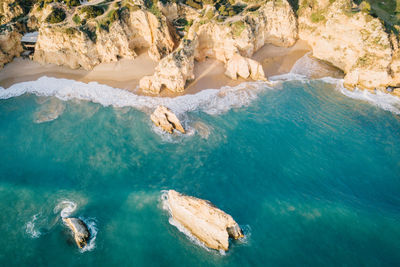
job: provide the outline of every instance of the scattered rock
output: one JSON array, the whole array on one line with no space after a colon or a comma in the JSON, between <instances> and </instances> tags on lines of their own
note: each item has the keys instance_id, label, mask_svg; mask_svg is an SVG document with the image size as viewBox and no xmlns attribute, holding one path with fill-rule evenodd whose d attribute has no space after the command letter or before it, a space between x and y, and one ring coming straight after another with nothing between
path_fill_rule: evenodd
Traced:
<instances>
[{"instance_id":1,"label":"scattered rock","mask_svg":"<svg viewBox=\"0 0 400 267\"><path fill-rule=\"evenodd\" d=\"M172 134L174 129L178 130L179 131L184 134L186 132L185 131L179 120L173 112L172 112L167 108L163 106L158 106L156 110L154 112L150 117L154 124L170 134Z\"/></svg>"},{"instance_id":2,"label":"scattered rock","mask_svg":"<svg viewBox=\"0 0 400 267\"><path fill-rule=\"evenodd\" d=\"M91 236L89 230L87 226L81 219L75 218L62 218L63 222L73 231L75 241L79 248L84 248L87 244L87 243Z\"/></svg>"},{"instance_id":3,"label":"scattered rock","mask_svg":"<svg viewBox=\"0 0 400 267\"><path fill-rule=\"evenodd\" d=\"M229 237L236 239L244 237L243 233L238 224L234 221L232 217L216 207L208 201L181 194L173 190L168 190L168 204L171 215L175 220L181 224L208 247L212 249L220 250L221 249L227 251L229 247Z\"/></svg>"}]
</instances>

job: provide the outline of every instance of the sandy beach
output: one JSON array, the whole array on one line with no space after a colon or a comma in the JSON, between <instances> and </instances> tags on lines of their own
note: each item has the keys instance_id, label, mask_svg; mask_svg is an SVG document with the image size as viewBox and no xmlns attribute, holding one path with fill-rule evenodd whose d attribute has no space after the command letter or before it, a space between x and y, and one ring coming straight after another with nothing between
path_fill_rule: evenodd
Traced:
<instances>
[{"instance_id":1,"label":"sandy beach","mask_svg":"<svg viewBox=\"0 0 400 267\"><path fill-rule=\"evenodd\" d=\"M97 66L93 70L73 69L52 64L42 65L29 59L17 58L12 62L6 65L0 72L0 87L7 88L16 83L28 81L33 81L43 76L71 79L87 83L95 81L99 83L108 85L117 88L128 90L139 94L143 94L138 88L139 80L146 75L152 75L157 64L157 62L151 60L147 53L142 53L134 60L129 60L123 59L114 63L103 63ZM304 41L298 41L295 45L289 48L278 47L271 45L266 45L255 53L253 58L261 63L267 77L289 72L296 61L310 51L310 47ZM204 89L215 88L220 88L224 86L234 86L244 81L243 79L233 80L224 75L225 71L223 63L213 59L206 59L205 61L199 62L195 62L195 80L189 83L184 93L176 93L164 90L159 94L162 96L167 96L171 97L184 94L194 94Z\"/></svg>"}]
</instances>

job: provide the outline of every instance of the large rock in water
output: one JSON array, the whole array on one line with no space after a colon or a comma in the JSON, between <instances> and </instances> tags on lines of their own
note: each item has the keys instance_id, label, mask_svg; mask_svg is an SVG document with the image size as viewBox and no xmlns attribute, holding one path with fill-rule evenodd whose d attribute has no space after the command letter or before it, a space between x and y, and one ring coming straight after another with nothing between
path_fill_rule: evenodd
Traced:
<instances>
[{"instance_id":1,"label":"large rock in water","mask_svg":"<svg viewBox=\"0 0 400 267\"><path fill-rule=\"evenodd\" d=\"M71 229L74 234L74 237L75 241L79 248L84 248L87 244L87 243L91 236L87 226L83 221L77 218L63 218L63 222Z\"/></svg>"},{"instance_id":2,"label":"large rock in water","mask_svg":"<svg viewBox=\"0 0 400 267\"><path fill-rule=\"evenodd\" d=\"M172 217L181 224L208 247L217 250L228 250L229 246L229 237L236 239L242 238L243 234L238 224L234 221L232 217L216 207L208 201L189 196L183 195L173 190L168 190L168 204Z\"/></svg>"},{"instance_id":3,"label":"large rock in water","mask_svg":"<svg viewBox=\"0 0 400 267\"><path fill-rule=\"evenodd\" d=\"M158 106L156 110L154 112L150 117L154 124L162 129L167 132L172 134L174 129L175 129L181 132L181 133L185 133L185 131L179 120L173 112L172 112L167 108L163 106Z\"/></svg>"}]
</instances>

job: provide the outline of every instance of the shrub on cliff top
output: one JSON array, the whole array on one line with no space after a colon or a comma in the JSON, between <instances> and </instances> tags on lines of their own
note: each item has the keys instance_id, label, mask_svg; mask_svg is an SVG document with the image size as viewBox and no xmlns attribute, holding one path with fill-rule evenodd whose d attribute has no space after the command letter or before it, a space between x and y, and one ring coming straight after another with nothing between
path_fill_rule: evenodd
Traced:
<instances>
[{"instance_id":1,"label":"shrub on cliff top","mask_svg":"<svg viewBox=\"0 0 400 267\"><path fill-rule=\"evenodd\" d=\"M64 1L68 7L75 7L80 5L80 1L78 0L64 0Z\"/></svg>"},{"instance_id":2,"label":"shrub on cliff top","mask_svg":"<svg viewBox=\"0 0 400 267\"><path fill-rule=\"evenodd\" d=\"M86 18L96 18L98 16L102 15L104 13L104 9L100 7L96 6L86 6L81 9L81 13L85 13L86 14Z\"/></svg>"},{"instance_id":3,"label":"shrub on cliff top","mask_svg":"<svg viewBox=\"0 0 400 267\"><path fill-rule=\"evenodd\" d=\"M80 24L81 23L81 19L79 15L75 14L72 19L75 24Z\"/></svg>"},{"instance_id":4,"label":"shrub on cliff top","mask_svg":"<svg viewBox=\"0 0 400 267\"><path fill-rule=\"evenodd\" d=\"M55 8L48 16L46 19L46 22L51 24L63 22L66 17L66 15L63 9L57 8Z\"/></svg>"}]
</instances>

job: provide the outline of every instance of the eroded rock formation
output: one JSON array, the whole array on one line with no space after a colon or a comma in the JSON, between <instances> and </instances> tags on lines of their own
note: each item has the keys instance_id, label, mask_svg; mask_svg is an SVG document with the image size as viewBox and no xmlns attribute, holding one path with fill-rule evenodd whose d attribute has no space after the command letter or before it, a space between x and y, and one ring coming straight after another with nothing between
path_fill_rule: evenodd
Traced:
<instances>
[{"instance_id":1,"label":"eroded rock formation","mask_svg":"<svg viewBox=\"0 0 400 267\"><path fill-rule=\"evenodd\" d=\"M171 134L172 134L174 130L177 130L184 134L186 132L185 131L179 120L175 114L170 110L167 108L163 106L158 106L151 116L150 117L154 124L159 127L163 130Z\"/></svg>"},{"instance_id":2,"label":"eroded rock formation","mask_svg":"<svg viewBox=\"0 0 400 267\"><path fill-rule=\"evenodd\" d=\"M6 24L10 22L14 19L22 15L23 14L23 10L22 8L17 1L11 0L2 0L0 3L0 24Z\"/></svg>"},{"instance_id":3,"label":"eroded rock formation","mask_svg":"<svg viewBox=\"0 0 400 267\"><path fill-rule=\"evenodd\" d=\"M393 83L393 79L392 74L397 72L397 66L395 72L390 71L394 66L392 54L393 53L389 37L385 30L384 26L380 20L363 11L351 12L352 0L320 1L316 1L300 0L299 5L299 38L307 41L312 48L314 57L327 61L345 72L345 86L352 89L356 86L366 89L384 88Z\"/></svg>"},{"instance_id":4,"label":"eroded rock formation","mask_svg":"<svg viewBox=\"0 0 400 267\"><path fill-rule=\"evenodd\" d=\"M21 40L22 36L17 30L15 26L11 24L8 24L4 26L4 27L0 32L0 68L1 68L6 64L11 61L15 57L19 57L23 50L21 43Z\"/></svg>"},{"instance_id":5,"label":"eroded rock formation","mask_svg":"<svg viewBox=\"0 0 400 267\"><path fill-rule=\"evenodd\" d=\"M168 29L167 21L164 16L157 17L149 11L139 9L132 12L126 10L105 29L96 26L96 22L88 23L84 26L78 27L72 27L61 24L51 25L44 24L40 27L38 40L35 49L34 60L43 63L53 63L59 65L65 65L71 68L77 68L82 67L85 69L90 70L99 63L114 62L122 58L132 59L136 57L136 52L138 49L147 48L150 56L155 60L159 60L170 53L174 47L174 43Z\"/></svg>"},{"instance_id":6,"label":"eroded rock formation","mask_svg":"<svg viewBox=\"0 0 400 267\"><path fill-rule=\"evenodd\" d=\"M246 58L240 55L236 54L226 63L226 70L225 75L235 80L239 77L246 79L250 78L254 80L266 80L264 72L261 64L256 61L249 58Z\"/></svg>"},{"instance_id":7,"label":"eroded rock formation","mask_svg":"<svg viewBox=\"0 0 400 267\"><path fill-rule=\"evenodd\" d=\"M91 236L89 230L87 226L81 219L75 218L62 218L63 221L71 230L73 232L75 241L79 248L84 248L87 244Z\"/></svg>"},{"instance_id":8,"label":"eroded rock formation","mask_svg":"<svg viewBox=\"0 0 400 267\"><path fill-rule=\"evenodd\" d=\"M146 77L141 81L140 86L143 90L153 93L159 93L164 86L172 91L179 92L183 91L187 80L193 79L193 58L200 61L208 57L224 62L227 70L226 75L234 79L238 77L249 78L256 80L265 80L264 71L259 63L249 58L259 49L267 43L279 46L291 46L297 41L297 23L295 15L290 5L286 0L280 1L269 1L252 9L246 9L241 14L223 22L217 22L216 17L217 12L213 6L206 6L202 15L197 13L189 15L193 22L185 38L192 41L193 45L187 46L182 50L182 46L171 55L161 61L152 77ZM166 13L172 10L173 18L181 13L176 4L169 4L162 9ZM176 60L177 54L181 60ZM181 56L183 50L185 53Z\"/></svg>"},{"instance_id":9,"label":"eroded rock formation","mask_svg":"<svg viewBox=\"0 0 400 267\"><path fill-rule=\"evenodd\" d=\"M171 216L188 230L209 248L219 250L228 250L229 246L229 238L238 239L244 237L242 231L237 223L233 219L232 217L216 207L208 201L181 194L173 190L168 190L168 205Z\"/></svg>"},{"instance_id":10,"label":"eroded rock formation","mask_svg":"<svg viewBox=\"0 0 400 267\"><path fill-rule=\"evenodd\" d=\"M183 39L181 45L176 50L166 57L161 60L155 70L154 74L151 76L145 76L140 81L140 88L145 91L154 94L160 93L161 89L164 88L168 89L174 92L180 92L184 91L186 83L189 80L194 79L194 50L196 39Z\"/></svg>"}]
</instances>

